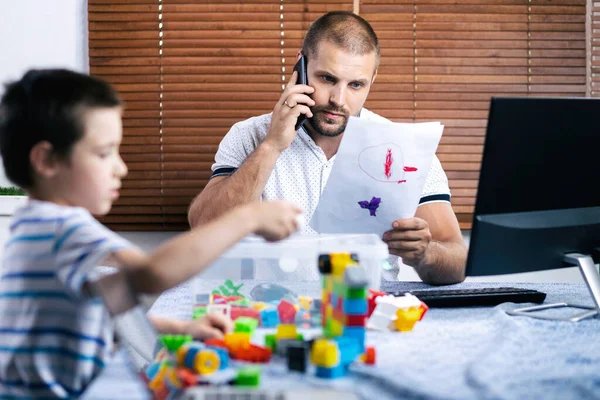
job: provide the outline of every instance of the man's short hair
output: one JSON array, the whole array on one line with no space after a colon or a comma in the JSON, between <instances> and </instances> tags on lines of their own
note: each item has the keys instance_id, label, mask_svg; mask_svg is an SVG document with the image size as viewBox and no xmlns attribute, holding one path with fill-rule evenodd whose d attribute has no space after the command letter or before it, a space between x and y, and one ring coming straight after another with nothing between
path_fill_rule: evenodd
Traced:
<instances>
[{"instance_id":1,"label":"man's short hair","mask_svg":"<svg viewBox=\"0 0 600 400\"><path fill-rule=\"evenodd\" d=\"M376 34L370 24L363 18L351 12L345 11L334 11L323 15L313 22L306 33L303 43L302 52L309 59L317 53L319 43L326 40L352 54L363 55L375 52L377 58L376 65L376 69L379 65L380 55L379 42Z\"/></svg>"},{"instance_id":2,"label":"man's short hair","mask_svg":"<svg viewBox=\"0 0 600 400\"><path fill-rule=\"evenodd\" d=\"M64 69L48 69L44 70L30 70L19 80L6 85L6 90L0 101L0 150L6 176L15 184L26 189L34 185L34 175L30 160L30 152L38 142L47 141L52 145L53 153L58 157L68 159L74 144L84 136L85 131L83 115L86 111L93 108L110 108L120 106L121 101L117 93L110 84L98 78Z\"/></svg>"}]
</instances>

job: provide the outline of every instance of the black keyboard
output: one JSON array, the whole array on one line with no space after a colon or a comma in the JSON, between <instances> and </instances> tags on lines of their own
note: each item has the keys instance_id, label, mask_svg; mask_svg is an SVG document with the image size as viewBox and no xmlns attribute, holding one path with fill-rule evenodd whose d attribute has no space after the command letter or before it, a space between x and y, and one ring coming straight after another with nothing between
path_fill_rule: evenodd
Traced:
<instances>
[{"instance_id":1,"label":"black keyboard","mask_svg":"<svg viewBox=\"0 0 600 400\"><path fill-rule=\"evenodd\" d=\"M482 306L494 306L505 302L522 303L542 303L546 297L545 293L536 290L506 287L501 287L497 288L461 289L439 290L416 290L405 292L398 291L388 293L397 296L403 296L406 292L416 296L430 308L453 307Z\"/></svg>"}]
</instances>

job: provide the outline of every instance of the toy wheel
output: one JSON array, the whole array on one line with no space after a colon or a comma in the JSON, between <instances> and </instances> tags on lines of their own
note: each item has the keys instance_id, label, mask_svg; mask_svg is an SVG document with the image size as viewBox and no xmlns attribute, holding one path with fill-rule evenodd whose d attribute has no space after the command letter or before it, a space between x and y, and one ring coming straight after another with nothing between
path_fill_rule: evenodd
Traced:
<instances>
[{"instance_id":1,"label":"toy wheel","mask_svg":"<svg viewBox=\"0 0 600 400\"><path fill-rule=\"evenodd\" d=\"M215 351L211 350L202 350L197 354L195 362L195 368L196 372L202 375L210 374L218 370L220 363L219 355Z\"/></svg>"}]
</instances>

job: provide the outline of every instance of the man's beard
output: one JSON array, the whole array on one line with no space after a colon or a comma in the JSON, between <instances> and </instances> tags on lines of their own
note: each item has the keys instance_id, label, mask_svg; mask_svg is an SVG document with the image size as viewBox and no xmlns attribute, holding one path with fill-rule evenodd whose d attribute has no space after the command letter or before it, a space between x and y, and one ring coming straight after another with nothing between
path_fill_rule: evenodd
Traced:
<instances>
[{"instance_id":1,"label":"man's beard","mask_svg":"<svg viewBox=\"0 0 600 400\"><path fill-rule=\"evenodd\" d=\"M315 132L320 135L330 137L334 137L338 136L344 132L348 122L349 114L343 109L337 109L330 106L316 106L311 108L313 115L308 121ZM330 112L338 114L343 114L341 124L334 126L330 125L335 121L325 117L325 112Z\"/></svg>"}]
</instances>

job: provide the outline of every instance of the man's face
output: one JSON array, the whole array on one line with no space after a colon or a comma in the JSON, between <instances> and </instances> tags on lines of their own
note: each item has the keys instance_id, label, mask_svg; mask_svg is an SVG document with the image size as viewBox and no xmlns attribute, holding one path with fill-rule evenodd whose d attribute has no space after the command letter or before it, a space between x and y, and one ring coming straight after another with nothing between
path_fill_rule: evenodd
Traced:
<instances>
[{"instance_id":1,"label":"man's face","mask_svg":"<svg viewBox=\"0 0 600 400\"><path fill-rule=\"evenodd\" d=\"M327 41L320 41L316 55L308 58L308 82L315 90L311 96L316 104L311 109L314 117L307 121L316 133L325 136L334 137L343 133L347 124L349 116L358 116L366 100L376 73L376 52L363 55L352 54Z\"/></svg>"}]
</instances>

